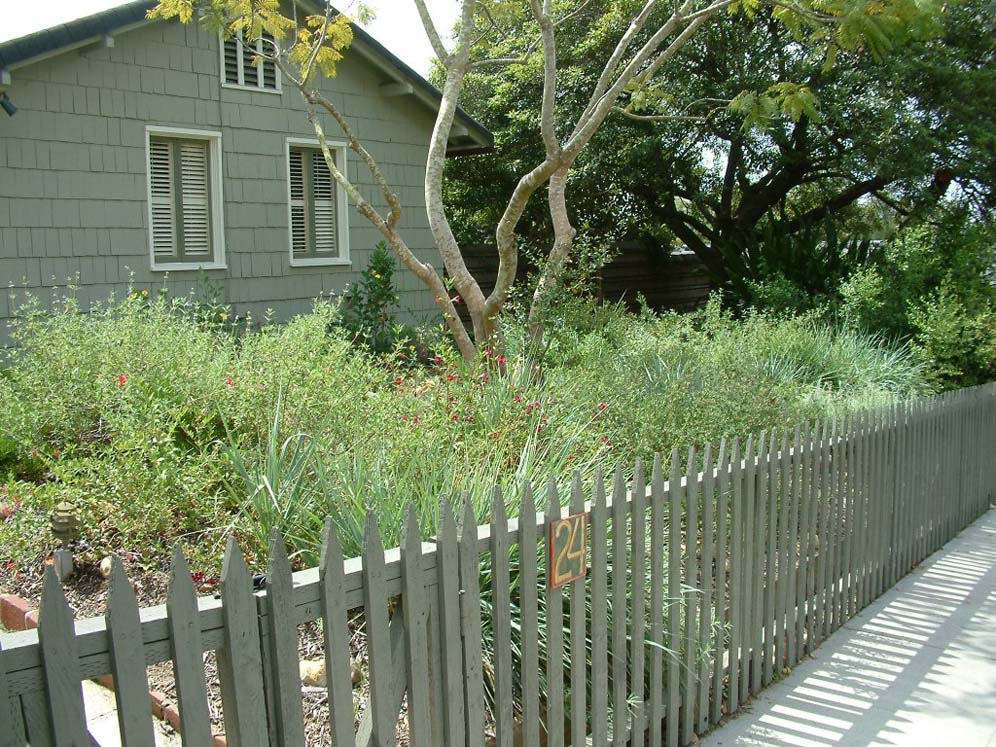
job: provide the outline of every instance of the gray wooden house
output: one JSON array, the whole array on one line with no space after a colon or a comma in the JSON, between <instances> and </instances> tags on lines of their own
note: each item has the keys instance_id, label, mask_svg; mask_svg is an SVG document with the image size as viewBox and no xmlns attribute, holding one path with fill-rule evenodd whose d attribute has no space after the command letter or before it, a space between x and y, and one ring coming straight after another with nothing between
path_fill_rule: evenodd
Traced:
<instances>
[{"instance_id":1,"label":"gray wooden house","mask_svg":"<svg viewBox=\"0 0 996 747\"><path fill-rule=\"evenodd\" d=\"M307 310L317 295L339 290L357 278L380 235L351 207L321 161L299 92L283 84L278 69L259 62L250 46L191 25L145 19L153 0L142 0L0 45L0 133L0 286L27 288L46 298L50 287L74 284L82 306L134 286L184 294L209 277L236 311L260 317L268 308L279 319ZM336 78L321 81L321 87L347 115L406 206L402 226L408 242L425 258L438 263L425 212L423 181L428 144L440 95L438 91L360 28ZM483 151L494 144L489 130L459 111L449 149L450 156ZM398 272L401 307L419 319L436 311L432 298L409 272ZM339 141L334 152L373 204L382 202L365 169ZM0 330L14 311L7 291L0 292ZM325 129L334 140L334 122Z\"/></svg>"}]
</instances>

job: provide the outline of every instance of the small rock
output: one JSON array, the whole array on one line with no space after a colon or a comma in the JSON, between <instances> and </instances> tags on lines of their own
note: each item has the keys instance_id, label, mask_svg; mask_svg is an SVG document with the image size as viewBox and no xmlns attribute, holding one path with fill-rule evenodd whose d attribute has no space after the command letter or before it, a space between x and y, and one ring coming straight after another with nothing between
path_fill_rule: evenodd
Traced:
<instances>
[{"instance_id":1,"label":"small rock","mask_svg":"<svg viewBox=\"0 0 996 747\"><path fill-rule=\"evenodd\" d=\"M322 687L326 686L326 666L323 658L318 660L305 660L300 662L299 668L301 681L304 685Z\"/></svg>"},{"instance_id":2,"label":"small rock","mask_svg":"<svg viewBox=\"0 0 996 747\"><path fill-rule=\"evenodd\" d=\"M111 556L105 556L101 561L99 565L99 571L102 578L106 579L110 578L112 571L112 560Z\"/></svg>"}]
</instances>

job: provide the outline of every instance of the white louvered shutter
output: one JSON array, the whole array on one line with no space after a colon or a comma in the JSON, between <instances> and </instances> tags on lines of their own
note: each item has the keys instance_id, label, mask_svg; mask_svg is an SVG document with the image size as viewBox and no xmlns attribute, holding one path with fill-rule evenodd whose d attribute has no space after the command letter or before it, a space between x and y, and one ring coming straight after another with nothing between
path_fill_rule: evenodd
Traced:
<instances>
[{"instance_id":1,"label":"white louvered shutter","mask_svg":"<svg viewBox=\"0 0 996 747\"><path fill-rule=\"evenodd\" d=\"M174 233L175 217L175 204L172 145L169 141L153 139L150 142L149 153L150 157L149 168L151 211L151 231L154 257L158 260L167 260L177 258L177 246Z\"/></svg>"},{"instance_id":2,"label":"white louvered shutter","mask_svg":"<svg viewBox=\"0 0 996 747\"><path fill-rule=\"evenodd\" d=\"M185 142L179 142L180 154L180 195L183 219L182 227L184 257L192 259L201 260L210 258L212 254L209 163L209 144L205 142Z\"/></svg>"},{"instance_id":3,"label":"white louvered shutter","mask_svg":"<svg viewBox=\"0 0 996 747\"><path fill-rule=\"evenodd\" d=\"M312 151L312 184L313 188L315 253L324 255L337 253L336 204L336 194L335 183L321 151Z\"/></svg>"},{"instance_id":4,"label":"white louvered shutter","mask_svg":"<svg viewBox=\"0 0 996 747\"><path fill-rule=\"evenodd\" d=\"M239 78L239 58L241 50L240 43L236 37L229 37L224 40L224 70L225 82L234 85L239 85L241 82Z\"/></svg>"},{"instance_id":5,"label":"white louvered shutter","mask_svg":"<svg viewBox=\"0 0 996 747\"><path fill-rule=\"evenodd\" d=\"M296 256L305 256L308 252L308 233L306 213L306 195L304 165L304 153L298 149L291 149L289 155L290 208L292 252Z\"/></svg>"}]
</instances>

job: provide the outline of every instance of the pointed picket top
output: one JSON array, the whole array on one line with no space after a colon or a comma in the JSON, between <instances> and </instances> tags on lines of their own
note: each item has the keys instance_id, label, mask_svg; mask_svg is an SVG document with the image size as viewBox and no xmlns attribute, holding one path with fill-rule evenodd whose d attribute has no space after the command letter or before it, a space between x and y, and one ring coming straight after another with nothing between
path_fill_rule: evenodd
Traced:
<instances>
[{"instance_id":1,"label":"pointed picket top","mask_svg":"<svg viewBox=\"0 0 996 747\"><path fill-rule=\"evenodd\" d=\"M226 586L230 587L243 583L249 584L250 580L248 569L242 552L234 537L230 536L227 541L223 561L221 579L220 578L222 596L224 597Z\"/></svg>"},{"instance_id":2,"label":"pointed picket top","mask_svg":"<svg viewBox=\"0 0 996 747\"><path fill-rule=\"evenodd\" d=\"M527 480L524 484L522 493L521 504L519 511L520 527L528 521L535 524L536 511L531 482Z\"/></svg>"},{"instance_id":3,"label":"pointed picket top","mask_svg":"<svg viewBox=\"0 0 996 747\"><path fill-rule=\"evenodd\" d=\"M547 498L548 514L547 518L548 522L560 518L561 514L561 504L559 494L558 484L555 476L550 475L547 480Z\"/></svg>"},{"instance_id":4,"label":"pointed picket top","mask_svg":"<svg viewBox=\"0 0 996 747\"><path fill-rule=\"evenodd\" d=\"M462 540L466 536L476 542L478 534L476 516L473 504L469 494L464 493L463 508L460 525L460 536Z\"/></svg>"},{"instance_id":5,"label":"pointed picket top","mask_svg":"<svg viewBox=\"0 0 996 747\"><path fill-rule=\"evenodd\" d=\"M663 470L663 460L661 452L656 452L654 458L651 479L651 491L652 501L655 503L663 500L665 478Z\"/></svg>"},{"instance_id":6,"label":"pointed picket top","mask_svg":"<svg viewBox=\"0 0 996 747\"><path fill-rule=\"evenodd\" d=\"M452 538L455 539L457 535L457 527L452 505L449 499L444 498L441 504L439 514L439 527L438 532L441 538L448 539Z\"/></svg>"},{"instance_id":7,"label":"pointed picket top","mask_svg":"<svg viewBox=\"0 0 996 747\"><path fill-rule=\"evenodd\" d=\"M326 573L332 563L337 563L341 566L344 561L343 551L341 545L333 519L330 515L326 519L323 531L323 540L320 552L319 567L319 572L322 577Z\"/></svg>"},{"instance_id":8,"label":"pointed picket top","mask_svg":"<svg viewBox=\"0 0 996 747\"><path fill-rule=\"evenodd\" d=\"M291 576L291 568L289 558L281 532L275 527L271 529L269 537L267 575L268 579L277 574Z\"/></svg>"},{"instance_id":9,"label":"pointed picket top","mask_svg":"<svg viewBox=\"0 0 996 747\"><path fill-rule=\"evenodd\" d=\"M402 545L405 551L421 551L421 530L419 524L417 510L413 502L409 501L406 505L402 522Z\"/></svg>"},{"instance_id":10,"label":"pointed picket top","mask_svg":"<svg viewBox=\"0 0 996 747\"><path fill-rule=\"evenodd\" d=\"M507 529L507 512L503 492L500 486L496 485L493 490L492 503L492 520L496 523L504 523Z\"/></svg>"},{"instance_id":11,"label":"pointed picket top","mask_svg":"<svg viewBox=\"0 0 996 747\"><path fill-rule=\"evenodd\" d=\"M72 611L67 602L62 585L52 565L45 565L43 586L39 617L39 638L45 672L53 736L56 744L88 744L77 644Z\"/></svg>"},{"instance_id":12,"label":"pointed picket top","mask_svg":"<svg viewBox=\"0 0 996 747\"><path fill-rule=\"evenodd\" d=\"M681 461L680 452L678 447L673 447L671 455L671 466L670 477L671 483L670 487L671 491L674 491L680 487L681 471Z\"/></svg>"},{"instance_id":13,"label":"pointed picket top","mask_svg":"<svg viewBox=\"0 0 996 747\"><path fill-rule=\"evenodd\" d=\"M612 494L613 506L615 507L617 504L626 502L626 486L622 465L617 463L614 472Z\"/></svg>"},{"instance_id":14,"label":"pointed picket top","mask_svg":"<svg viewBox=\"0 0 996 747\"><path fill-rule=\"evenodd\" d=\"M689 490L693 487L697 473L697 448L693 445L689 447L686 474L687 483Z\"/></svg>"},{"instance_id":15,"label":"pointed picket top","mask_svg":"<svg viewBox=\"0 0 996 747\"><path fill-rule=\"evenodd\" d=\"M377 519L375 513L372 509L368 509L365 516L365 520L363 546L363 554L365 556L371 553L378 553L382 557L384 553L383 545L380 534Z\"/></svg>"},{"instance_id":16,"label":"pointed picket top","mask_svg":"<svg viewBox=\"0 0 996 747\"><path fill-rule=\"evenodd\" d=\"M108 586L108 608L105 616L110 617L112 608L127 613L134 612L137 617L139 607L134 590L129 580L121 560L117 555L111 555L111 573Z\"/></svg>"},{"instance_id":17,"label":"pointed picket top","mask_svg":"<svg viewBox=\"0 0 996 747\"><path fill-rule=\"evenodd\" d=\"M744 451L744 457L745 467L749 469L755 457L755 436L752 432L748 437Z\"/></svg>"},{"instance_id":18,"label":"pointed picket top","mask_svg":"<svg viewBox=\"0 0 996 747\"><path fill-rule=\"evenodd\" d=\"M196 587L193 581L189 565L182 552L180 544L176 543L173 550L168 580L167 600L180 594L193 593L196 597Z\"/></svg>"}]
</instances>

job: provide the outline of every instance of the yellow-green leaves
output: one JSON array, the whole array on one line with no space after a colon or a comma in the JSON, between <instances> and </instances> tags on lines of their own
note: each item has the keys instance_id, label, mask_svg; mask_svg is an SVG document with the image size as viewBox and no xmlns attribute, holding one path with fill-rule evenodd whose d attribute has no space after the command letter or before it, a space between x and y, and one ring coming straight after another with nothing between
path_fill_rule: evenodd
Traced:
<instances>
[{"instance_id":1,"label":"yellow-green leaves","mask_svg":"<svg viewBox=\"0 0 996 747\"><path fill-rule=\"evenodd\" d=\"M147 13L149 18L168 20L175 19L185 24L192 22L196 16L199 23L210 30L222 32L226 37L238 36L253 42L266 34L276 41L275 47L263 50L267 56L281 56L295 68L302 80L311 78L316 70L330 77L335 75L338 62L342 59L344 51L352 42L353 34L349 17L337 13L328 18L324 15L310 15L305 18L303 26L296 27L295 20L282 14L280 0L159 0L158 5ZM366 4L360 3L357 7L363 15L368 13Z\"/></svg>"},{"instance_id":2,"label":"yellow-green leaves","mask_svg":"<svg viewBox=\"0 0 996 747\"><path fill-rule=\"evenodd\" d=\"M743 117L742 129L746 131L753 129L768 129L776 117L781 116L787 117L796 122L805 117L813 122L820 122L819 100L808 86L789 82L782 82L772 86L762 93L743 91L728 104L731 111Z\"/></svg>"}]
</instances>

